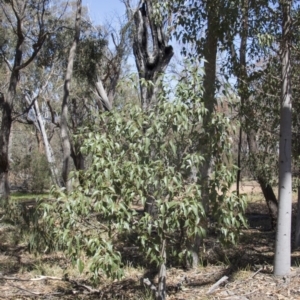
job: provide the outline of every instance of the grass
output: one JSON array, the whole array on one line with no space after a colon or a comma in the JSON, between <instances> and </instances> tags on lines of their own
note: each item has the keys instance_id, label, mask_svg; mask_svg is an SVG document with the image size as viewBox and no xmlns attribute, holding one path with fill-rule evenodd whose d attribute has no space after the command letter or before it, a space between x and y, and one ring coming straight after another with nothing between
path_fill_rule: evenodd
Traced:
<instances>
[{"instance_id":1,"label":"grass","mask_svg":"<svg viewBox=\"0 0 300 300\"><path fill-rule=\"evenodd\" d=\"M39 193L39 194L24 192L15 192L10 195L11 200L18 201L32 200L41 199L49 198L50 194L48 193Z\"/></svg>"}]
</instances>

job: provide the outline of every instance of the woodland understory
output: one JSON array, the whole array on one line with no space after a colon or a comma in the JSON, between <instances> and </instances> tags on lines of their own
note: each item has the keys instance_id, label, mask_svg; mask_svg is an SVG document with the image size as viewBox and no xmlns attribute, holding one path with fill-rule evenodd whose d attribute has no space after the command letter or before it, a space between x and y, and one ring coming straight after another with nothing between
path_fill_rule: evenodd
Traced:
<instances>
[{"instance_id":1,"label":"woodland understory","mask_svg":"<svg viewBox=\"0 0 300 300\"><path fill-rule=\"evenodd\" d=\"M88 8L83 0L0 0L0 285L0 298L11 299L156 299L300 299L299 279L300 215L300 160L298 104L300 33L300 1L284 0L213 0L119 0L123 13L105 22L91 19Z\"/></svg>"}]
</instances>

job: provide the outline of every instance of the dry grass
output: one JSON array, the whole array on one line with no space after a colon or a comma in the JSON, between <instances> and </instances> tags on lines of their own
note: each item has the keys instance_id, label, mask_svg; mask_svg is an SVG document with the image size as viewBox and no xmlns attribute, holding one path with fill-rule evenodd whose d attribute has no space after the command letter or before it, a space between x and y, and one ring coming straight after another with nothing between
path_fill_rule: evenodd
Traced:
<instances>
[{"instance_id":1,"label":"dry grass","mask_svg":"<svg viewBox=\"0 0 300 300\"><path fill-rule=\"evenodd\" d=\"M300 251L293 251L292 256L293 269L291 278L275 278L272 274L272 268L275 233L268 230L270 223L267 213L267 208L258 186L252 182L243 183L242 192L248 194L249 204L247 211L250 227L243 230L240 242L237 246L224 249L212 235L204 241L205 246L202 250L202 263L197 270L187 270L177 267L172 267L172 261L168 262L167 280L168 292L168 299L172 300L215 299L241 300L268 299L300 299ZM28 252L26 240L19 235L13 226L4 226L0 225L0 299L122 299L151 300L151 294L140 283L142 277L149 277L153 283L157 283L157 276L155 272L146 268L141 261L137 248L126 249L125 276L122 281L114 281L103 278L93 292L89 291L90 284L86 272L79 274L77 270L62 253L45 254L36 256ZM225 275L229 277L228 281L221 285L211 294L207 294L210 287L217 281ZM58 278L54 279L47 278L37 281L30 280L42 276L49 276ZM3 279L10 277L20 280L13 280ZM20 281L28 278L29 281Z\"/></svg>"}]
</instances>

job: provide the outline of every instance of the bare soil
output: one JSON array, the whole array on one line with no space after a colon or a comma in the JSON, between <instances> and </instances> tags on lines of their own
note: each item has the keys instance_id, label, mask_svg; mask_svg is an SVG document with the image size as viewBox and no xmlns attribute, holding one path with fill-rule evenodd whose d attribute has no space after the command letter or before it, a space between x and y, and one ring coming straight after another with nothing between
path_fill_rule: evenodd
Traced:
<instances>
[{"instance_id":1,"label":"bare soil","mask_svg":"<svg viewBox=\"0 0 300 300\"><path fill-rule=\"evenodd\" d=\"M259 188L254 182L248 182L242 186L242 192L248 194L250 199L247 211L247 216L249 223L249 228L243 230L239 245L226 248L222 247L213 236L206 239L202 251L202 263L197 270L186 270L182 268L172 266L172 262L168 261L167 279L168 299L178 300L209 299L245 300L284 299L300 299L300 251L294 248L291 255L292 261L291 276L281 278L272 276L272 266L274 251L275 232L270 230L270 221L264 201ZM147 278L156 285L157 281L156 273L139 265L140 257L138 251L134 246L123 248L127 263L125 270L126 277L120 281L113 281L102 278L98 286L93 287L85 274L80 275L71 265L67 258L61 253L47 254L36 256L28 252L26 241L20 241L12 226L4 226L0 225L0 299L139 299L143 300L151 299L150 293L142 283L142 278ZM214 284L225 276L229 277L226 281L219 285L210 294L209 291ZM294 213L296 206L294 202Z\"/></svg>"}]
</instances>

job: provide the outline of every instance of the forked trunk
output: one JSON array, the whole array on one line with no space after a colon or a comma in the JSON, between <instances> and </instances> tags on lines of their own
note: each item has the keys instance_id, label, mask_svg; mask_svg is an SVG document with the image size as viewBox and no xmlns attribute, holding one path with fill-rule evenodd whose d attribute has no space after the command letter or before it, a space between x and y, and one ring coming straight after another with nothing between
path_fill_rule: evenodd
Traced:
<instances>
[{"instance_id":1,"label":"forked trunk","mask_svg":"<svg viewBox=\"0 0 300 300\"><path fill-rule=\"evenodd\" d=\"M139 9L134 15L135 29L133 49L135 60L139 75L140 83L140 87L141 105L143 110L146 111L152 107L157 101L156 97L159 92L160 84L160 78L164 73L174 53L172 46L168 45L168 37L162 26L155 21L153 9L153 3L149 0L145 0ZM156 203L151 191L152 187L149 187L147 200L144 207L144 211L155 217L157 210ZM149 41L152 40L152 47L147 46ZM151 39L148 37L148 30L151 34ZM154 152L151 156L156 157Z\"/></svg>"}]
</instances>

